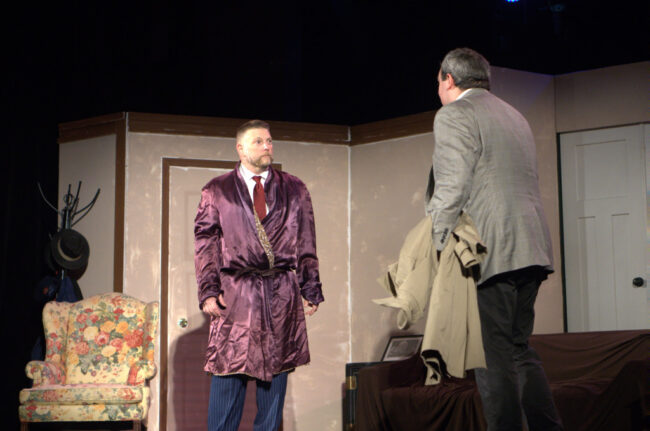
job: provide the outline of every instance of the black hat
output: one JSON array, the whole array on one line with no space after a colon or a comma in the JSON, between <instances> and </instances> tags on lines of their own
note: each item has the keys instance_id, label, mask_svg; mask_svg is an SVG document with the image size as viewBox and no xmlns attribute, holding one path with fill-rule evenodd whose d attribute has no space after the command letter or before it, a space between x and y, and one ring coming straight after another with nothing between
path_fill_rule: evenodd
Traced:
<instances>
[{"instance_id":1,"label":"black hat","mask_svg":"<svg viewBox=\"0 0 650 431\"><path fill-rule=\"evenodd\" d=\"M71 229L62 229L54 235L50 243L50 251L53 259L62 269L71 270L75 270L83 268L87 265L89 256L89 246L87 241L83 235L76 231Z\"/></svg>"}]
</instances>

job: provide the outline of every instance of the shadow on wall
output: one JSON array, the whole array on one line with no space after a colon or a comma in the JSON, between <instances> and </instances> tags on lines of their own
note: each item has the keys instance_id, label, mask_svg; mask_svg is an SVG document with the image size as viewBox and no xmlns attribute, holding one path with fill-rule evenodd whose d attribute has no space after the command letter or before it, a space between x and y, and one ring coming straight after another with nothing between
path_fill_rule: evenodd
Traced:
<instances>
[{"instance_id":1,"label":"shadow on wall","mask_svg":"<svg viewBox=\"0 0 650 431\"><path fill-rule=\"evenodd\" d=\"M168 429L201 430L206 429L210 381L210 376L203 371L204 359L204 354L207 343L209 328L209 319L204 318L203 324L198 328L179 337L172 347L173 357L170 362L172 378L171 392L168 398L172 402L167 407L168 411L173 411L173 416L169 417Z\"/></svg>"},{"instance_id":2,"label":"shadow on wall","mask_svg":"<svg viewBox=\"0 0 650 431\"><path fill-rule=\"evenodd\" d=\"M173 358L170 362L172 369L173 378L170 397L171 405L167 405L168 411L173 411L173 418L169 422L167 429L173 429L187 431L205 431L207 424L208 407L210 388L211 376L203 370L209 331L209 319L203 313L204 323L198 328L179 337L172 347ZM238 431L252 431L255 417L257 410L255 392L256 386L254 380L249 380L242 418Z\"/></svg>"}]
</instances>

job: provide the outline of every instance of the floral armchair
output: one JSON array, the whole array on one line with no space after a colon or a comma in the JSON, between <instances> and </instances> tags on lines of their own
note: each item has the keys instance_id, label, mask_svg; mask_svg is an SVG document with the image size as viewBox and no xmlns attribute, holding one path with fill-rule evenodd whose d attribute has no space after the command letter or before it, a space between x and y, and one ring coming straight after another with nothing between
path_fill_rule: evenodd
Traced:
<instances>
[{"instance_id":1,"label":"floral armchair","mask_svg":"<svg viewBox=\"0 0 650 431\"><path fill-rule=\"evenodd\" d=\"M146 382L156 374L154 359L154 342L157 330L159 307L157 302L147 303L120 293L107 293L74 303L50 302L44 307L43 317L46 339L46 361L30 361L26 367L26 375L33 380L33 386L20 391L19 417L21 422L21 430L26 430L29 422L133 421L134 430L140 430L142 421L146 418L149 401L149 389Z\"/></svg>"}]
</instances>

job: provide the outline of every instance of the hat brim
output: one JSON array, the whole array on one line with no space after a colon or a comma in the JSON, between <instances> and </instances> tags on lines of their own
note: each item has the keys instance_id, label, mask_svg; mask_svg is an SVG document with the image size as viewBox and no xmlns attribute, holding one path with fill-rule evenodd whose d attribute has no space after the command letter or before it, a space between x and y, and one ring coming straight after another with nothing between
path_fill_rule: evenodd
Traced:
<instances>
[{"instance_id":1,"label":"hat brim","mask_svg":"<svg viewBox=\"0 0 650 431\"><path fill-rule=\"evenodd\" d=\"M78 270L86 267L88 262L89 254L89 246L87 240L77 231L70 229L62 229L54 235L50 243L50 251L53 259L62 269L71 270ZM61 246L62 241L66 239L72 239L76 241L80 244L80 249L76 255L67 255L63 250Z\"/></svg>"}]
</instances>

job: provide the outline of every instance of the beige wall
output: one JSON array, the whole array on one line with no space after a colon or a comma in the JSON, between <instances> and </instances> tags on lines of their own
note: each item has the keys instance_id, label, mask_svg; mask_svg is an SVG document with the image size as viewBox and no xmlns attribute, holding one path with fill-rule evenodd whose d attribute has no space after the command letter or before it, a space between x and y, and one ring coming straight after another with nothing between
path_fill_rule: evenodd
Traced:
<instances>
[{"instance_id":1,"label":"beige wall","mask_svg":"<svg viewBox=\"0 0 650 431\"><path fill-rule=\"evenodd\" d=\"M72 228L81 233L89 242L90 252L87 269L78 281L84 298L113 291L114 263L114 252L115 170L115 135L109 135L100 137L61 144L59 148L59 200L57 204L60 211L63 207L63 199L70 183L72 194L76 193L78 182L82 180L79 209L90 203L98 188L101 189L98 200L87 216L82 219L76 218L80 222Z\"/></svg>"},{"instance_id":2,"label":"beige wall","mask_svg":"<svg viewBox=\"0 0 650 431\"><path fill-rule=\"evenodd\" d=\"M397 331L395 310L375 305L371 300L388 296L376 280L397 257L406 234L424 215L424 198L427 176L431 165L432 133L351 147L351 286L352 334L351 338L352 362L379 361L390 335L408 333ZM422 334L424 322L420 322L408 332Z\"/></svg>"},{"instance_id":3,"label":"beige wall","mask_svg":"<svg viewBox=\"0 0 650 431\"><path fill-rule=\"evenodd\" d=\"M553 250L555 272L543 283L535 305L536 313L534 333L549 333L564 332L564 312L562 282L559 194L557 163L557 145L555 127L555 100L554 81L553 76L492 67L492 92L520 111L528 121L531 127L537 147L538 176L542 200L551 235Z\"/></svg>"},{"instance_id":4,"label":"beige wall","mask_svg":"<svg viewBox=\"0 0 650 431\"><path fill-rule=\"evenodd\" d=\"M650 122L650 61L641 62L555 76L556 90L556 108L557 133L647 122Z\"/></svg>"}]
</instances>

